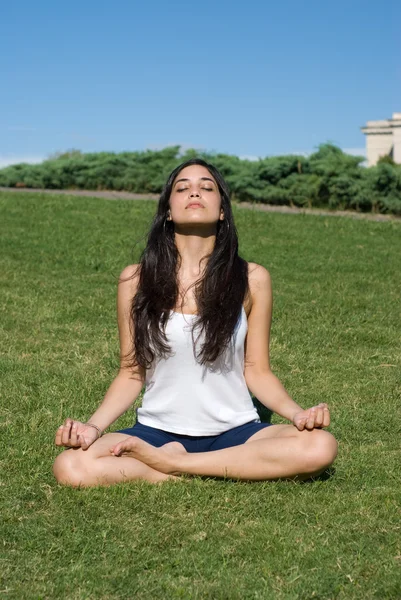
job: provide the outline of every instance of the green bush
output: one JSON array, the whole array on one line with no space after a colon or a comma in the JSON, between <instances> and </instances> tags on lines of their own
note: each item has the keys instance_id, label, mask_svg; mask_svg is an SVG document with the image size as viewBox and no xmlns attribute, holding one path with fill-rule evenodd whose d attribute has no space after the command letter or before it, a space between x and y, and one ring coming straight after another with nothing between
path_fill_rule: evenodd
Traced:
<instances>
[{"instance_id":1,"label":"green bush","mask_svg":"<svg viewBox=\"0 0 401 600\"><path fill-rule=\"evenodd\" d=\"M362 164L365 158L347 155L335 145L329 143L320 145L317 151L308 157L292 155L261 158L256 161L244 160L232 155L197 151L191 148L182 154L178 145L155 151L113 153L105 152L84 154L75 149L55 154L39 165L21 164L10 166L0 170L0 186L57 189L114 190L125 190L137 193L160 193L168 175L175 166L192 157L199 156L213 163L222 173L229 185L233 200L303 207L327 207L331 209L349 209L396 214L401 215L401 167L385 156L375 167L365 168Z\"/></svg>"}]
</instances>

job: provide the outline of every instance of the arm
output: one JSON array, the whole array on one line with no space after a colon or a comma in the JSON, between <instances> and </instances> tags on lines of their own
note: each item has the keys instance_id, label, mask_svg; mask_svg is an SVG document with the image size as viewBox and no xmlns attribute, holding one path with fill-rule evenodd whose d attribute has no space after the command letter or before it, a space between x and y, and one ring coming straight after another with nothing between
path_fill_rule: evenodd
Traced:
<instances>
[{"instance_id":1,"label":"arm","mask_svg":"<svg viewBox=\"0 0 401 600\"><path fill-rule=\"evenodd\" d=\"M270 370L269 351L269 345L272 310L272 290L270 276L267 270L263 267L254 263L249 263L253 270L249 275L249 284L252 301L252 308L248 320L248 329L244 375L248 387L260 402L281 416L288 419L301 431L306 428L310 430L316 427L327 427L330 423L330 414L326 402L304 410L292 400L279 380Z\"/></svg>"},{"instance_id":2,"label":"arm","mask_svg":"<svg viewBox=\"0 0 401 600\"><path fill-rule=\"evenodd\" d=\"M122 271L119 281L117 296L117 309L120 346L120 370L107 391L101 404L88 421L96 427L67 418L64 423L57 430L55 442L57 446L82 447L85 451L99 436L99 431L103 431L123 414L133 403L139 395L145 381L145 370L138 368L133 372L127 365L125 357L132 347L132 340L130 324L130 306L137 289L138 280L137 273L137 265L131 265Z\"/></svg>"},{"instance_id":3,"label":"arm","mask_svg":"<svg viewBox=\"0 0 401 600\"><path fill-rule=\"evenodd\" d=\"M129 409L140 394L145 381L145 372L139 368L133 373L125 364L125 357L132 347L132 336L130 330L130 318L129 314L131 302L137 288L138 277L131 278L137 270L137 265L132 265L123 269L119 280L117 298L117 310L120 346L120 367L119 372L107 391L102 403L88 421L96 425L103 431Z\"/></svg>"}]
</instances>

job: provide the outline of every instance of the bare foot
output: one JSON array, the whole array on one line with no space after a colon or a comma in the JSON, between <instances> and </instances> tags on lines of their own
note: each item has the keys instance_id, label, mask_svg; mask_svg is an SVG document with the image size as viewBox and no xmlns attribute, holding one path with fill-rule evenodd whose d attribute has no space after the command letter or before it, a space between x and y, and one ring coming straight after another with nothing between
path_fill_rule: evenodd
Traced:
<instances>
[{"instance_id":1,"label":"bare foot","mask_svg":"<svg viewBox=\"0 0 401 600\"><path fill-rule=\"evenodd\" d=\"M148 465L158 471L167 474L180 473L179 466L179 457L187 453L183 445L178 442L171 442L166 444L161 447L157 448L135 436L130 436L109 450L115 456L128 455L133 457Z\"/></svg>"}]
</instances>

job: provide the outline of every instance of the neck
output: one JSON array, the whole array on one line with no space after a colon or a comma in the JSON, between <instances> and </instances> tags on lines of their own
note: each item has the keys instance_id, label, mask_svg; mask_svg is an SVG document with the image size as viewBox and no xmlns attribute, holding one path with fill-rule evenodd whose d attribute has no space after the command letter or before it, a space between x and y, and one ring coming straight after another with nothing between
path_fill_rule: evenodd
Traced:
<instances>
[{"instance_id":1,"label":"neck","mask_svg":"<svg viewBox=\"0 0 401 600\"><path fill-rule=\"evenodd\" d=\"M216 236L215 232L208 234L186 234L175 232L175 241L179 254L181 258L181 262L179 270L180 274L184 279L198 277L203 273L207 263L206 257L212 253L215 245Z\"/></svg>"}]
</instances>

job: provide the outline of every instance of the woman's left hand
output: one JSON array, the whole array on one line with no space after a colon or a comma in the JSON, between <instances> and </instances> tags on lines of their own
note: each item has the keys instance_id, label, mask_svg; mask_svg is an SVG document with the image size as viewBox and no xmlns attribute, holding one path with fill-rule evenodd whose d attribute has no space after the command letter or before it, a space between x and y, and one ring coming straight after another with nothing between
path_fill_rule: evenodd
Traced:
<instances>
[{"instance_id":1,"label":"woman's left hand","mask_svg":"<svg viewBox=\"0 0 401 600\"><path fill-rule=\"evenodd\" d=\"M305 410L296 413L293 418L293 423L301 432L305 427L307 430L311 430L317 428L327 427L330 423L330 413L328 407L326 403L320 403L320 404Z\"/></svg>"}]
</instances>

